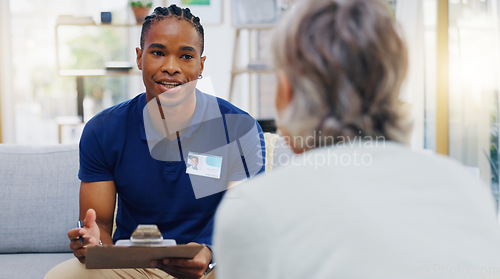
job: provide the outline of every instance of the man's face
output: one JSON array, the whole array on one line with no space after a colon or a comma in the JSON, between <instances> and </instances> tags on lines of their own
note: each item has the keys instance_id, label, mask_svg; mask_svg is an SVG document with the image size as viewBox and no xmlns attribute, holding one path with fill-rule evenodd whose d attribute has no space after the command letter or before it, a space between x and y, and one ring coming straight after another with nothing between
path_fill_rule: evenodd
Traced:
<instances>
[{"instance_id":1,"label":"man's face","mask_svg":"<svg viewBox=\"0 0 500 279\"><path fill-rule=\"evenodd\" d=\"M192 157L191 162L192 167L196 169L198 165L198 158L193 158Z\"/></svg>"},{"instance_id":2,"label":"man's face","mask_svg":"<svg viewBox=\"0 0 500 279\"><path fill-rule=\"evenodd\" d=\"M152 24L145 37L143 49L136 48L138 66L142 73L147 95L147 102L155 98L164 106L171 107L176 106L184 102L188 97L193 96L198 76L202 74L205 58L207 57L201 57L201 41L196 30L189 22L175 18L167 18Z\"/></svg>"}]
</instances>

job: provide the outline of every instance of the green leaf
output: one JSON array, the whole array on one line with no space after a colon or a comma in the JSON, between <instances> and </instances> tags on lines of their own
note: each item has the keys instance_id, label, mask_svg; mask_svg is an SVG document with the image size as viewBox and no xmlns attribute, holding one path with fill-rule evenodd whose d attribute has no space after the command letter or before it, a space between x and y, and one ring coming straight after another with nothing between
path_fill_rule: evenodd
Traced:
<instances>
[{"instance_id":1,"label":"green leaf","mask_svg":"<svg viewBox=\"0 0 500 279\"><path fill-rule=\"evenodd\" d=\"M131 7L152 7L153 2L150 0L140 0L138 1L131 1L130 4Z\"/></svg>"}]
</instances>

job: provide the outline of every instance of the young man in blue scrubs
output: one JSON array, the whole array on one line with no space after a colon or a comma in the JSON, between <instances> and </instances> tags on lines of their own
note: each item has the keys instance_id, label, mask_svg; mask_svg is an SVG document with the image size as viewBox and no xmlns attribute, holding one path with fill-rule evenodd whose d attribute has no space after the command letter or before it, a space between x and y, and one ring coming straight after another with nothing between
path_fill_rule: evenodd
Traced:
<instances>
[{"instance_id":1,"label":"young man in blue scrubs","mask_svg":"<svg viewBox=\"0 0 500 279\"><path fill-rule=\"evenodd\" d=\"M203 93L195 89L196 81L202 74L206 57L202 56L204 44L204 33L198 17L193 16L189 10L173 5L167 8L156 8L152 15L147 17L142 27L140 48L136 48L138 68L142 71L146 92L130 100L102 111L87 123L80 142L80 220L84 220L84 228L69 230L70 246L77 258L60 264L47 274L46 278L168 278L205 278L213 260L211 248L214 214L227 188L236 183L262 172L264 168L264 147L261 129L254 119L244 112L226 101ZM192 259L165 259L151 263L157 269L111 270L88 270L84 267L87 245L110 245L121 239L128 239L139 224L156 224L165 239L175 239L178 244L205 244L204 248ZM191 173L185 168L192 156L202 160L204 165L203 172ZM116 230L112 234L116 200Z\"/></svg>"}]
</instances>

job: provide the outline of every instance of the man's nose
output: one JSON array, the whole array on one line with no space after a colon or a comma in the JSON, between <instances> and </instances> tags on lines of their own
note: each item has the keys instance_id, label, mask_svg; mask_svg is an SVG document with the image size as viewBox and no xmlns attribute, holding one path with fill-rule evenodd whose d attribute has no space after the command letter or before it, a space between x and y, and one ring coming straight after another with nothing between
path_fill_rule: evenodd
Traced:
<instances>
[{"instance_id":1,"label":"man's nose","mask_svg":"<svg viewBox=\"0 0 500 279\"><path fill-rule=\"evenodd\" d=\"M164 63L162 65L162 72L165 72L171 75L173 75L180 72L180 66L176 58L174 57L167 57L164 59Z\"/></svg>"}]
</instances>

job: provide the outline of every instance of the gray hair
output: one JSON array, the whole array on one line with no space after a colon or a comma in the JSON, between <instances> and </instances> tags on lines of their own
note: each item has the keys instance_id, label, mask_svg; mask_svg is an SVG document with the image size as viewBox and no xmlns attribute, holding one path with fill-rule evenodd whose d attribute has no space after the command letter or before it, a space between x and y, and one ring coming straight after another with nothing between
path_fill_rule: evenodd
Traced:
<instances>
[{"instance_id":1,"label":"gray hair","mask_svg":"<svg viewBox=\"0 0 500 279\"><path fill-rule=\"evenodd\" d=\"M387 3L382 0L309 0L301 2L287 13L273 33L272 47L276 69L283 71L290 81L294 97L289 105L277 119L278 127L284 127L292 137L308 138L314 141L305 143L317 147L338 142L337 138L381 138L402 143L407 142L411 125L407 113L398 97L400 87L407 70L407 50L405 44L397 32L394 20ZM310 137L319 133L322 137Z\"/></svg>"}]
</instances>

